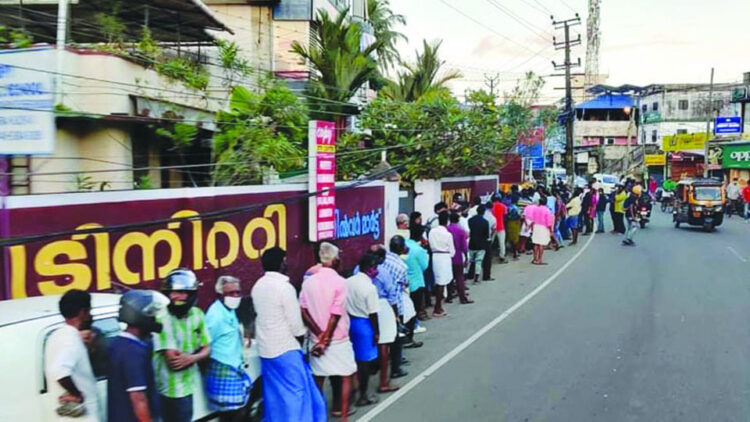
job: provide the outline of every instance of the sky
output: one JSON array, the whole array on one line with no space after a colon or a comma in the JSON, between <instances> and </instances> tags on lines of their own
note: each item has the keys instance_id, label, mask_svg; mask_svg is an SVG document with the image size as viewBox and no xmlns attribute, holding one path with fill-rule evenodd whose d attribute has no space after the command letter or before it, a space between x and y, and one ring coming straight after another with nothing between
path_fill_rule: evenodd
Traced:
<instances>
[{"instance_id":1,"label":"sky","mask_svg":"<svg viewBox=\"0 0 750 422\"><path fill-rule=\"evenodd\" d=\"M742 81L742 72L750 71L750 0L601 0L601 20L600 73L608 75L607 84L709 83L711 68L715 67L715 81L720 82ZM583 25L572 28L572 39L580 33L584 44L572 50L572 62L580 56L582 68L573 70L582 72L585 63L586 19L588 15L588 0L390 0L393 11L406 17L408 24L400 29L409 39L399 46L403 58L413 61L416 49L421 47L423 38L429 41L442 39L441 58L446 61L446 71L459 70L463 79L451 83L451 88L459 97L467 89L483 88L485 75L499 77L501 91L509 91L524 72L533 71L541 76L555 74L551 61L563 62L563 51L554 51L551 37L556 36L558 41L564 39L563 30L555 31L551 23L550 13L558 20L573 18L578 11ZM564 93L553 88L564 86L564 78L548 77L539 103L551 103Z\"/></svg>"}]
</instances>

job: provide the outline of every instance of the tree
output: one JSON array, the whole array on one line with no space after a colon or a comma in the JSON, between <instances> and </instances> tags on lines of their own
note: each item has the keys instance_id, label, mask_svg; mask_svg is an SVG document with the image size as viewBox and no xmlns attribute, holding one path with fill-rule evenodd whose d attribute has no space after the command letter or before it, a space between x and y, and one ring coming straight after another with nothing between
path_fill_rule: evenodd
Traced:
<instances>
[{"instance_id":1,"label":"tree","mask_svg":"<svg viewBox=\"0 0 750 422\"><path fill-rule=\"evenodd\" d=\"M394 14L390 7L390 0L367 0L368 18L374 30L374 38L382 42L377 52L380 70L384 72L400 63L400 55L396 45L399 40L407 41L407 37L393 28L399 25L406 25L406 20L404 16L399 14Z\"/></svg>"},{"instance_id":2,"label":"tree","mask_svg":"<svg viewBox=\"0 0 750 422\"><path fill-rule=\"evenodd\" d=\"M447 82L461 77L460 72L454 71L449 72L438 78L441 68L445 63L439 56L439 51L442 41L436 41L431 44L423 40L423 52L416 51L416 63L412 65L405 64L405 71L399 72L397 81L388 83L386 87L381 91L381 95L391 99L410 102L415 101L427 94L448 93L449 89L445 86Z\"/></svg>"},{"instance_id":3,"label":"tree","mask_svg":"<svg viewBox=\"0 0 750 422\"><path fill-rule=\"evenodd\" d=\"M360 45L362 30L359 24L349 22L347 16L348 10L342 11L334 22L326 11L320 10L312 30L312 40L308 48L296 40L292 45L292 51L310 64L314 71L307 91L310 107L313 112L314 117L329 120L344 114L352 114L356 108L348 103L359 88L377 73L377 63L372 56L383 44L378 40L362 50Z\"/></svg>"},{"instance_id":4,"label":"tree","mask_svg":"<svg viewBox=\"0 0 750 422\"><path fill-rule=\"evenodd\" d=\"M243 87L233 87L229 110L219 112L217 117L218 131L214 137L214 154L215 166L213 176L213 184L220 185L251 184L260 182L264 168L272 168L280 172L304 167L306 161L307 111L303 103L282 82L264 82L262 94L253 92Z\"/></svg>"}]
</instances>

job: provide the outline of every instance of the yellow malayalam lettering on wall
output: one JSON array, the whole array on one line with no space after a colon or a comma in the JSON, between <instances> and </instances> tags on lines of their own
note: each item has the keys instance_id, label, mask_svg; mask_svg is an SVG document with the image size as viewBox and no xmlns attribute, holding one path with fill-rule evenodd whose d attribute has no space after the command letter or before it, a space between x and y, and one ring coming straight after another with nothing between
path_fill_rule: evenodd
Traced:
<instances>
[{"instance_id":1,"label":"yellow malayalam lettering on wall","mask_svg":"<svg viewBox=\"0 0 750 422\"><path fill-rule=\"evenodd\" d=\"M111 288L110 241L109 233L103 232L89 234L81 234L73 235L70 239L79 241L85 239L93 235L94 241L96 265L96 284L97 290L107 290ZM89 223L78 226L75 230L83 230L103 227L97 223Z\"/></svg>"},{"instance_id":2,"label":"yellow malayalam lettering on wall","mask_svg":"<svg viewBox=\"0 0 750 422\"><path fill-rule=\"evenodd\" d=\"M282 204L274 204L267 207L264 212L264 217L270 219L275 213L277 216L278 238L278 246L282 249L287 250L287 228L286 207Z\"/></svg>"},{"instance_id":3,"label":"yellow malayalam lettering on wall","mask_svg":"<svg viewBox=\"0 0 750 422\"><path fill-rule=\"evenodd\" d=\"M206 243L206 253L209 263L216 268L227 267L235 262L239 254L240 242L238 230L231 223L223 221L217 221L209 231ZM219 233L223 234L228 240L229 247L227 253L224 257L217 259L216 252L216 238Z\"/></svg>"},{"instance_id":4,"label":"yellow malayalam lettering on wall","mask_svg":"<svg viewBox=\"0 0 750 422\"><path fill-rule=\"evenodd\" d=\"M92 271L86 263L55 263L57 256L65 256L71 261L86 259L87 255L85 247L79 241L61 240L44 245L36 255L34 262L35 271L42 277L54 277L67 276L63 279L67 282L69 277L70 281L62 285L55 280L45 280L38 283L39 292L43 295L51 295L62 294L71 289L89 290L92 280Z\"/></svg>"},{"instance_id":5,"label":"yellow malayalam lettering on wall","mask_svg":"<svg viewBox=\"0 0 750 422\"><path fill-rule=\"evenodd\" d=\"M172 270L179 266L182 256L182 246L178 235L170 230L161 229L154 232L150 235L140 232L130 232L121 237L115 245L112 257L114 272L118 279L127 285L135 285L141 282L156 280L155 267L155 257L156 245L161 242L165 242L170 246L169 261L158 268L158 277L163 278ZM141 275L129 269L126 261L127 253L133 247L140 247L142 259Z\"/></svg>"},{"instance_id":6,"label":"yellow malayalam lettering on wall","mask_svg":"<svg viewBox=\"0 0 750 422\"><path fill-rule=\"evenodd\" d=\"M250 259L258 259L265 250L269 249L275 245L276 233L273 223L268 219L259 217L251 220L246 226L243 232L242 239L243 249L246 256ZM259 229L264 230L266 235L266 243L261 249L256 249L254 245L252 239L254 232Z\"/></svg>"},{"instance_id":7,"label":"yellow malayalam lettering on wall","mask_svg":"<svg viewBox=\"0 0 750 422\"><path fill-rule=\"evenodd\" d=\"M193 269L198 270L203 268L203 221L197 218L190 220L192 228ZM197 217L199 213L192 210L182 210L172 214L171 218L178 218ZM168 228L174 230L179 229L182 224L181 222L173 222L168 224Z\"/></svg>"},{"instance_id":8,"label":"yellow malayalam lettering on wall","mask_svg":"<svg viewBox=\"0 0 750 422\"><path fill-rule=\"evenodd\" d=\"M26 282L26 247L22 245L14 245L9 248L11 266L10 270L11 274L11 295L13 299L23 298L27 297Z\"/></svg>"}]
</instances>

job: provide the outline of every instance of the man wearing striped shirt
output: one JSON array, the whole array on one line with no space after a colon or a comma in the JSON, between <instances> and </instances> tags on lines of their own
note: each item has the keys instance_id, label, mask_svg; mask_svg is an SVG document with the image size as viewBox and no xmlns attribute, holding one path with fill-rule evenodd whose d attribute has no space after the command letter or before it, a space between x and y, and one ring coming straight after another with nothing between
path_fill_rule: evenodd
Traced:
<instances>
[{"instance_id":1,"label":"man wearing striped shirt","mask_svg":"<svg viewBox=\"0 0 750 422\"><path fill-rule=\"evenodd\" d=\"M203 311L194 306L197 296L198 280L192 271L180 268L171 272L164 281L163 290L170 300L169 312L157 321L163 325L161 333L154 335L154 355L153 360L157 389L159 394L163 422L192 422L193 399L193 388L202 384L197 363L210 355L210 339Z\"/></svg>"}]
</instances>

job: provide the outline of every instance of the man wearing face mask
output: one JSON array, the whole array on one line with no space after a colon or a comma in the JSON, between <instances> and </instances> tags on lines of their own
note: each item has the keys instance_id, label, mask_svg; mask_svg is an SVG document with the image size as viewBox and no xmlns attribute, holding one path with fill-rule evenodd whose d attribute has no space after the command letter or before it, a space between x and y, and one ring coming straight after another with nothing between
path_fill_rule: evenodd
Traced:
<instances>
[{"instance_id":1,"label":"man wearing face mask","mask_svg":"<svg viewBox=\"0 0 750 422\"><path fill-rule=\"evenodd\" d=\"M57 420L66 421L87 421L95 422L99 420L99 413L97 399L96 379L94 375L87 350L82 339L81 332L91 327L92 319L90 312L91 308L91 297L89 293L79 290L70 290L63 295L59 302L59 309L61 314L65 319L65 323L51 334L45 345L45 373L49 390L52 395L58 398Z\"/></svg>"},{"instance_id":2,"label":"man wearing face mask","mask_svg":"<svg viewBox=\"0 0 750 422\"><path fill-rule=\"evenodd\" d=\"M211 339L211 348L210 357L205 378L206 393L211 409L219 412L219 419L223 422L240 421L244 419L252 385L252 382L243 368L243 337L236 311L242 300L240 282L237 278L230 276L220 276L217 281L215 287L217 299L209 308L206 314L206 323Z\"/></svg>"},{"instance_id":3,"label":"man wearing face mask","mask_svg":"<svg viewBox=\"0 0 750 422\"><path fill-rule=\"evenodd\" d=\"M107 422L148 422L159 419L158 393L156 389L152 359L152 350L151 339L152 333L158 333L163 329L156 319L156 315L164 313L170 300L160 293L154 291L130 290L121 297L118 320L126 324L126 328L111 341L108 351L109 356L107 376Z\"/></svg>"},{"instance_id":4,"label":"man wearing face mask","mask_svg":"<svg viewBox=\"0 0 750 422\"><path fill-rule=\"evenodd\" d=\"M197 363L209 357L211 339L205 323L204 313L195 305L199 283L193 271L183 268L178 268L169 273L163 283L163 290L169 298L168 313L156 320L164 326L162 332L154 336L154 366L160 398L160 405L164 422L191 422L193 409L193 387L200 376Z\"/></svg>"}]
</instances>

